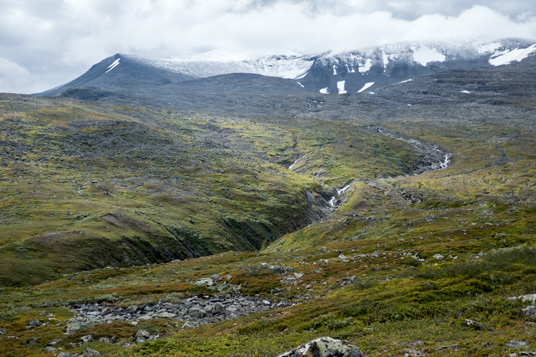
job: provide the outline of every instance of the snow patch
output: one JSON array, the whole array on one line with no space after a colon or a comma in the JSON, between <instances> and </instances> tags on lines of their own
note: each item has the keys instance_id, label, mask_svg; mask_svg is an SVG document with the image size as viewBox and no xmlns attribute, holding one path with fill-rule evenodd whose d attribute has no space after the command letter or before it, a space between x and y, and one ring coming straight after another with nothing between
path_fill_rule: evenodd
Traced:
<instances>
[{"instance_id":1,"label":"snow patch","mask_svg":"<svg viewBox=\"0 0 536 357\"><path fill-rule=\"evenodd\" d=\"M371 59L367 59L364 65L359 67L359 72L361 73L365 73L369 71L371 69L372 65L372 61Z\"/></svg>"},{"instance_id":2,"label":"snow patch","mask_svg":"<svg viewBox=\"0 0 536 357\"><path fill-rule=\"evenodd\" d=\"M297 84L301 86L303 88L305 88L305 86L298 81L297 80Z\"/></svg>"},{"instance_id":3,"label":"snow patch","mask_svg":"<svg viewBox=\"0 0 536 357\"><path fill-rule=\"evenodd\" d=\"M527 48L521 49L517 48L513 50L500 53L493 56L489 61L490 65L497 66L506 65L511 63L515 61L519 62L528 57L532 53L536 51L536 43Z\"/></svg>"},{"instance_id":4,"label":"snow patch","mask_svg":"<svg viewBox=\"0 0 536 357\"><path fill-rule=\"evenodd\" d=\"M371 87L376 82L369 82L365 84L357 93L360 93Z\"/></svg>"},{"instance_id":5,"label":"snow patch","mask_svg":"<svg viewBox=\"0 0 536 357\"><path fill-rule=\"evenodd\" d=\"M501 47L501 43L497 42L493 42L488 44L482 45L477 48L478 53L480 54L484 54L494 52L499 48Z\"/></svg>"},{"instance_id":6,"label":"snow patch","mask_svg":"<svg viewBox=\"0 0 536 357\"><path fill-rule=\"evenodd\" d=\"M336 76L337 74L337 72L336 65L333 65L333 76Z\"/></svg>"},{"instance_id":7,"label":"snow patch","mask_svg":"<svg viewBox=\"0 0 536 357\"><path fill-rule=\"evenodd\" d=\"M302 79L309 73L307 72L303 73L303 74L298 76L293 79L297 80Z\"/></svg>"},{"instance_id":8,"label":"snow patch","mask_svg":"<svg viewBox=\"0 0 536 357\"><path fill-rule=\"evenodd\" d=\"M384 69L386 69L389 62L389 56L384 52L386 51L382 51L382 58Z\"/></svg>"},{"instance_id":9,"label":"snow patch","mask_svg":"<svg viewBox=\"0 0 536 357\"><path fill-rule=\"evenodd\" d=\"M413 57L415 61L424 66L431 62L443 62L447 59L443 54L434 49L426 47L421 47L415 51L414 49Z\"/></svg>"},{"instance_id":10,"label":"snow patch","mask_svg":"<svg viewBox=\"0 0 536 357\"><path fill-rule=\"evenodd\" d=\"M320 89L319 92L323 94L329 94L328 87L327 87Z\"/></svg>"},{"instance_id":11,"label":"snow patch","mask_svg":"<svg viewBox=\"0 0 536 357\"><path fill-rule=\"evenodd\" d=\"M116 67L120 64L120 58L119 58L115 60L112 64L107 67L109 69L104 73L107 73L114 69Z\"/></svg>"},{"instance_id":12,"label":"snow patch","mask_svg":"<svg viewBox=\"0 0 536 357\"><path fill-rule=\"evenodd\" d=\"M406 83L413 81L413 79L406 79L408 80L404 80L397 83L397 84L401 84Z\"/></svg>"},{"instance_id":13,"label":"snow patch","mask_svg":"<svg viewBox=\"0 0 536 357\"><path fill-rule=\"evenodd\" d=\"M345 81L338 81L337 83L338 93L341 94L345 94L348 92L345 89Z\"/></svg>"},{"instance_id":14,"label":"snow patch","mask_svg":"<svg viewBox=\"0 0 536 357\"><path fill-rule=\"evenodd\" d=\"M141 62L178 73L182 73L196 77L206 77L234 73L248 73L292 79L300 79L306 76L315 59L314 57L294 54L280 55L261 55L253 53L230 54L218 51L211 51L205 53L189 56L185 56L173 58L149 58L132 55L128 56Z\"/></svg>"},{"instance_id":15,"label":"snow patch","mask_svg":"<svg viewBox=\"0 0 536 357\"><path fill-rule=\"evenodd\" d=\"M471 92L467 90L462 90L461 93L468 94L472 93Z\"/></svg>"}]
</instances>

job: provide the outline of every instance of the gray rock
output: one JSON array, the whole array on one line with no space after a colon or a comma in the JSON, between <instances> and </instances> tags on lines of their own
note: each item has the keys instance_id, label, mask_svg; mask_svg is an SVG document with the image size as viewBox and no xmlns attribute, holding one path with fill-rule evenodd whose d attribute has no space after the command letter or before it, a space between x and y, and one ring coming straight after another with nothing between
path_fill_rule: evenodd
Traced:
<instances>
[{"instance_id":1,"label":"gray rock","mask_svg":"<svg viewBox=\"0 0 536 357\"><path fill-rule=\"evenodd\" d=\"M58 343L62 341L62 339L55 339L48 343L48 346L54 346L58 344Z\"/></svg>"},{"instance_id":2,"label":"gray rock","mask_svg":"<svg viewBox=\"0 0 536 357\"><path fill-rule=\"evenodd\" d=\"M85 357L101 355L101 353L95 350L89 348L85 350L82 356Z\"/></svg>"},{"instance_id":3,"label":"gray rock","mask_svg":"<svg viewBox=\"0 0 536 357\"><path fill-rule=\"evenodd\" d=\"M57 351L57 349L53 347L46 347L44 350L45 353L49 354L53 353Z\"/></svg>"},{"instance_id":4,"label":"gray rock","mask_svg":"<svg viewBox=\"0 0 536 357\"><path fill-rule=\"evenodd\" d=\"M464 325L471 328L475 330L486 330L491 331L492 329L492 328L484 324L475 321L473 320L467 319L464 321Z\"/></svg>"},{"instance_id":5,"label":"gray rock","mask_svg":"<svg viewBox=\"0 0 536 357\"><path fill-rule=\"evenodd\" d=\"M91 335L84 335L86 336L82 336L81 339L83 343L87 343L93 341L93 336Z\"/></svg>"},{"instance_id":6,"label":"gray rock","mask_svg":"<svg viewBox=\"0 0 536 357\"><path fill-rule=\"evenodd\" d=\"M311 341L296 348L279 355L279 357L337 357L362 357L364 356L358 348L345 341L335 339L328 337L322 337L315 340Z\"/></svg>"},{"instance_id":7,"label":"gray rock","mask_svg":"<svg viewBox=\"0 0 536 357\"><path fill-rule=\"evenodd\" d=\"M514 340L509 340L511 341L506 342L505 346L516 349L529 347L528 346L530 345L527 342Z\"/></svg>"},{"instance_id":8,"label":"gray rock","mask_svg":"<svg viewBox=\"0 0 536 357\"><path fill-rule=\"evenodd\" d=\"M521 301L526 302L533 304L536 304L536 294L526 294L528 295L523 295L516 298L523 300Z\"/></svg>"},{"instance_id":9,"label":"gray rock","mask_svg":"<svg viewBox=\"0 0 536 357\"><path fill-rule=\"evenodd\" d=\"M341 254L340 254L337 259L342 262L349 262L348 258L345 255Z\"/></svg>"},{"instance_id":10,"label":"gray rock","mask_svg":"<svg viewBox=\"0 0 536 357\"><path fill-rule=\"evenodd\" d=\"M163 311L165 312L158 313L154 315L155 317L162 318L174 318L178 315L177 314L169 312Z\"/></svg>"},{"instance_id":11,"label":"gray rock","mask_svg":"<svg viewBox=\"0 0 536 357\"><path fill-rule=\"evenodd\" d=\"M6 335L7 333L5 329L1 327L0 328L0 335Z\"/></svg>"},{"instance_id":12,"label":"gray rock","mask_svg":"<svg viewBox=\"0 0 536 357\"><path fill-rule=\"evenodd\" d=\"M66 331L69 335L73 335L80 331L80 330L92 328L94 326L93 323L89 322L71 322L67 327Z\"/></svg>"},{"instance_id":13,"label":"gray rock","mask_svg":"<svg viewBox=\"0 0 536 357\"><path fill-rule=\"evenodd\" d=\"M183 330L184 329L193 328L197 326L191 322L187 321L182 325Z\"/></svg>"},{"instance_id":14,"label":"gray rock","mask_svg":"<svg viewBox=\"0 0 536 357\"><path fill-rule=\"evenodd\" d=\"M434 255L433 258L438 259L436 260L440 261L444 260L445 257L441 254L438 253Z\"/></svg>"},{"instance_id":15,"label":"gray rock","mask_svg":"<svg viewBox=\"0 0 536 357\"><path fill-rule=\"evenodd\" d=\"M56 357L72 357L72 354L67 352L62 352Z\"/></svg>"},{"instance_id":16,"label":"gray rock","mask_svg":"<svg viewBox=\"0 0 536 357\"><path fill-rule=\"evenodd\" d=\"M203 278L191 283L195 286L200 287L211 287L215 284L214 283L213 279L209 278Z\"/></svg>"},{"instance_id":17,"label":"gray rock","mask_svg":"<svg viewBox=\"0 0 536 357\"><path fill-rule=\"evenodd\" d=\"M132 305L128 307L127 307L126 311L131 312L129 313L134 313L138 310L138 306L136 305Z\"/></svg>"},{"instance_id":18,"label":"gray rock","mask_svg":"<svg viewBox=\"0 0 536 357\"><path fill-rule=\"evenodd\" d=\"M151 335L149 331L142 329L136 331L135 337L137 338L141 337L146 339L150 337L150 335Z\"/></svg>"},{"instance_id":19,"label":"gray rock","mask_svg":"<svg viewBox=\"0 0 536 357\"><path fill-rule=\"evenodd\" d=\"M29 323L29 324L26 328L26 330L31 330L37 327L42 325L42 322L39 320L34 320Z\"/></svg>"},{"instance_id":20,"label":"gray rock","mask_svg":"<svg viewBox=\"0 0 536 357\"><path fill-rule=\"evenodd\" d=\"M525 316L536 318L536 307L534 306L529 306L521 310Z\"/></svg>"},{"instance_id":21,"label":"gray rock","mask_svg":"<svg viewBox=\"0 0 536 357\"><path fill-rule=\"evenodd\" d=\"M211 304L206 307L206 312L212 314L212 315L221 314L225 312L225 307L220 303L214 303L216 304Z\"/></svg>"},{"instance_id":22,"label":"gray rock","mask_svg":"<svg viewBox=\"0 0 536 357\"><path fill-rule=\"evenodd\" d=\"M205 317L206 313L206 311L200 306L195 306L189 309L189 315L195 318L201 318Z\"/></svg>"},{"instance_id":23,"label":"gray rock","mask_svg":"<svg viewBox=\"0 0 536 357\"><path fill-rule=\"evenodd\" d=\"M21 343L21 344L26 345L32 345L38 342L38 339L36 338L31 338L22 342Z\"/></svg>"}]
</instances>

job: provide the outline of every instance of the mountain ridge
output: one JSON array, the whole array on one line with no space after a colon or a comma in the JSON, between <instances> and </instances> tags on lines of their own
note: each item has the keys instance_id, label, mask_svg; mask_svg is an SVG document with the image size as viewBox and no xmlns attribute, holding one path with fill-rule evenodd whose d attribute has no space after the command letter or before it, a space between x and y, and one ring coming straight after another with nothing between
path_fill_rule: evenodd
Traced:
<instances>
[{"instance_id":1,"label":"mountain ridge","mask_svg":"<svg viewBox=\"0 0 536 357\"><path fill-rule=\"evenodd\" d=\"M86 73L67 84L36 94L40 96L60 96L71 88L90 87L102 90L121 91L136 95L134 88L146 91L141 95L150 98L156 88L161 89L169 85L174 86L187 81L201 80L217 76L222 81L220 90L225 90L227 75L234 74L255 74L263 76L292 80L300 87L302 92L315 92L325 94L340 94L369 92L387 85L446 70L484 68L503 65L522 60L536 51L536 42L524 39L505 39L501 40L479 40L451 42L406 42L337 53L327 52L316 55L280 55L258 56L217 54L211 53L187 57L169 58L151 58L128 54L115 54L92 66ZM272 90L287 93L288 86L275 83ZM212 86L217 92L219 83L214 79ZM290 92L300 91L296 86Z\"/></svg>"}]
</instances>

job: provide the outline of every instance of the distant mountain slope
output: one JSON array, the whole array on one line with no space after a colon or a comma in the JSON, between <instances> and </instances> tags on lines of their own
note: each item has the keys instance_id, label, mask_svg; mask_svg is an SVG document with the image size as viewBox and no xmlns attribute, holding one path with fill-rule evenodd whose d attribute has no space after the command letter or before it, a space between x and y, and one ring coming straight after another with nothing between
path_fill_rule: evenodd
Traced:
<instances>
[{"instance_id":1,"label":"distant mountain slope","mask_svg":"<svg viewBox=\"0 0 536 357\"><path fill-rule=\"evenodd\" d=\"M192 79L195 77L155 66L150 65L138 60L134 57L118 54L109 57L94 65L85 73L81 76L66 84L38 94L40 96L58 96L72 88L87 87L93 87L105 90L112 90L132 87L133 86L137 89L168 84Z\"/></svg>"},{"instance_id":2,"label":"distant mountain slope","mask_svg":"<svg viewBox=\"0 0 536 357\"><path fill-rule=\"evenodd\" d=\"M133 55L117 54L105 59L92 67L80 77L64 85L38 94L42 96L74 96L80 99L93 101L112 96L129 97L136 101L156 100L163 95L188 95L192 93L218 93L229 91L236 93L255 93L286 94L303 92L329 94L369 93L385 86L448 70L467 70L500 66L518 62L536 53L536 44L532 41L520 39L505 39L494 41L476 41L433 43L401 43L341 53L327 53L315 56L288 55L255 57L246 55L236 56L215 53L171 59L145 58ZM83 92L71 90L76 88L86 88ZM185 91L177 94L178 87ZM235 74L248 74L239 76Z\"/></svg>"}]
</instances>

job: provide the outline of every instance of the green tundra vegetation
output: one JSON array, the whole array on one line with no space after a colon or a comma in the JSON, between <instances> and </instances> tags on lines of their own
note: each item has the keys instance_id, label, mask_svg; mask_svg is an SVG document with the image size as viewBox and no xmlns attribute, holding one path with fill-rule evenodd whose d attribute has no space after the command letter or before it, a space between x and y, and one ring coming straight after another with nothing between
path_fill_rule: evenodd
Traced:
<instances>
[{"instance_id":1,"label":"green tundra vegetation","mask_svg":"<svg viewBox=\"0 0 536 357\"><path fill-rule=\"evenodd\" d=\"M536 351L535 315L528 306L536 304L528 295L536 292L536 134L529 103L506 119L490 111L473 120L446 112L440 119L419 114L379 119L363 117L332 120L188 112L165 108L91 104L72 100L0 95L0 356L76 354L91 349L112 355L167 356L274 356L317 337L326 336L348 340L369 356L401 355L486 356ZM179 303L195 296L206 298L227 294L286 302L280 307L194 328L179 319L168 318L102 323L66 334L76 304L105 304L116 309L164 302ZM448 168L417 172L422 156L409 141L396 138L416 139L436 145L451 156ZM134 344L138 331L145 330L160 338ZM214 284L200 285L195 281L216 276ZM328 203L335 196L335 208Z\"/></svg>"}]
</instances>

